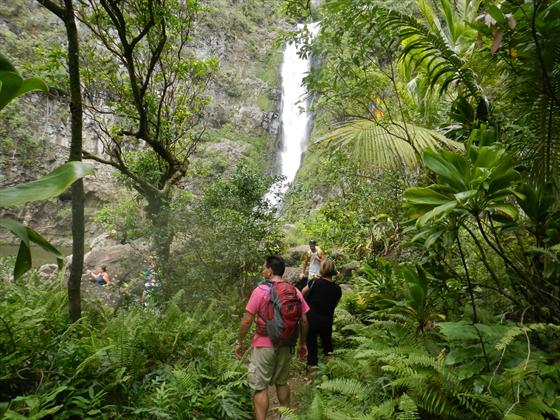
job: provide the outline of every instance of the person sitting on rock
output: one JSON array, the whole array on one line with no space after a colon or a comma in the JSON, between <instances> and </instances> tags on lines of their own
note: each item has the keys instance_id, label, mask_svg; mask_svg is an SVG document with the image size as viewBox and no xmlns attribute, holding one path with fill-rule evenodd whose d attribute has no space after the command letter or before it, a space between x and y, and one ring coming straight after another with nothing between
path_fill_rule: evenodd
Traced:
<instances>
[{"instance_id":1,"label":"person sitting on rock","mask_svg":"<svg viewBox=\"0 0 560 420\"><path fill-rule=\"evenodd\" d=\"M101 270L97 273L90 270L86 270L88 271L86 272L92 276L94 280L93 281L98 285L108 285L110 282L110 277L107 272L106 270L106 266L104 264L102 267L101 265Z\"/></svg>"}]
</instances>

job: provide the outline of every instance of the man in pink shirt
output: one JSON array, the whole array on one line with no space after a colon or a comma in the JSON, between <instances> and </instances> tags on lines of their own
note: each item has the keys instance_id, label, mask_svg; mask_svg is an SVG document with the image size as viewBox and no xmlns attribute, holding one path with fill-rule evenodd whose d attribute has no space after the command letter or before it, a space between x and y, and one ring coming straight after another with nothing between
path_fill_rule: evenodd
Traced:
<instances>
[{"instance_id":1,"label":"man in pink shirt","mask_svg":"<svg viewBox=\"0 0 560 420\"><path fill-rule=\"evenodd\" d=\"M253 399L255 416L256 420L265 420L268 409L268 385L275 385L280 405L288 407L290 400L290 390L287 382L292 355L290 347L279 347L275 348L270 338L259 334L255 332L252 341L252 351L248 374L248 384L255 391ZM246 311L241 321L238 336L235 347L235 353L237 357L242 358L244 348L243 344L246 336L257 314L263 313L269 297L270 289L269 285L264 284L258 286L254 289L246 306ZM281 282L285 269L285 263L281 257L273 255L266 257L262 272L265 279L270 282ZM302 315L300 325L298 355L302 358L307 355L306 339L308 327L307 314L309 308L300 291L296 289L297 294L301 304ZM257 326L264 326L264 321L259 315L256 320Z\"/></svg>"}]
</instances>

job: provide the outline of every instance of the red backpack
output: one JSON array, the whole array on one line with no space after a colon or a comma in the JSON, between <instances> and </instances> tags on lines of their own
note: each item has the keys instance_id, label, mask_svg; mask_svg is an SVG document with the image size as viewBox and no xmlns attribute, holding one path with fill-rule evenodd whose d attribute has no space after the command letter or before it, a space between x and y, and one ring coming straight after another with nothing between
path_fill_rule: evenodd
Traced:
<instances>
[{"instance_id":1,"label":"red backpack","mask_svg":"<svg viewBox=\"0 0 560 420\"><path fill-rule=\"evenodd\" d=\"M257 334L269 337L275 347L281 347L292 346L296 343L299 332L299 324L302 314L302 305L294 286L283 281L279 282L265 282L270 288L268 297L263 310L258 314L264 321L264 326L257 324Z\"/></svg>"}]
</instances>

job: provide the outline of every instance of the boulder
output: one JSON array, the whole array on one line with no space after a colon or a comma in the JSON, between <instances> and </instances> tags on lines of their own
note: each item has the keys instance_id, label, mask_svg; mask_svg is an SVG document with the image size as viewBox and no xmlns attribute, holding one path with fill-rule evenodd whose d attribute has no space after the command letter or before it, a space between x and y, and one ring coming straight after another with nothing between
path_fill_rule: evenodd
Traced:
<instances>
[{"instance_id":1,"label":"boulder","mask_svg":"<svg viewBox=\"0 0 560 420\"><path fill-rule=\"evenodd\" d=\"M107 266L107 271L111 278L111 282L119 285L131 279L141 277L147 266L149 256L145 249L135 247L134 244L120 244L99 248L95 248L84 255L84 269L88 269L94 271L98 271L102 265Z\"/></svg>"},{"instance_id":2,"label":"boulder","mask_svg":"<svg viewBox=\"0 0 560 420\"><path fill-rule=\"evenodd\" d=\"M94 280L89 276L82 276L81 291L84 299L90 302L100 301L104 305L116 308L123 297L123 293L120 286L114 283L109 283L111 284L100 286L89 280Z\"/></svg>"},{"instance_id":3,"label":"boulder","mask_svg":"<svg viewBox=\"0 0 560 420\"><path fill-rule=\"evenodd\" d=\"M345 293L353 290L353 289L352 285L343 283L340 283L339 286L340 286L343 293Z\"/></svg>"},{"instance_id":4,"label":"boulder","mask_svg":"<svg viewBox=\"0 0 560 420\"><path fill-rule=\"evenodd\" d=\"M57 264L46 264L39 267L39 277L43 280L45 280L56 277L58 273L58 268Z\"/></svg>"},{"instance_id":5,"label":"boulder","mask_svg":"<svg viewBox=\"0 0 560 420\"><path fill-rule=\"evenodd\" d=\"M92 250L96 248L106 248L106 247L119 245L120 243L111 237L109 233L104 233L92 239L89 249Z\"/></svg>"},{"instance_id":6,"label":"boulder","mask_svg":"<svg viewBox=\"0 0 560 420\"><path fill-rule=\"evenodd\" d=\"M334 261L347 261L348 257L341 251L337 248L336 247L332 247L327 254L328 258Z\"/></svg>"},{"instance_id":7,"label":"boulder","mask_svg":"<svg viewBox=\"0 0 560 420\"><path fill-rule=\"evenodd\" d=\"M300 266L303 260L304 254L308 251L309 247L308 245L300 245L300 246L289 248L286 252L284 256L285 261L287 266L295 267Z\"/></svg>"},{"instance_id":8,"label":"boulder","mask_svg":"<svg viewBox=\"0 0 560 420\"><path fill-rule=\"evenodd\" d=\"M286 267L286 268L285 272L283 276L283 280L290 283L295 284L299 281L299 277L300 271L299 267Z\"/></svg>"},{"instance_id":9,"label":"boulder","mask_svg":"<svg viewBox=\"0 0 560 420\"><path fill-rule=\"evenodd\" d=\"M361 265L358 261L350 261L349 263L345 264L338 269L341 278L343 279L347 279L351 277L353 272L359 269Z\"/></svg>"}]
</instances>

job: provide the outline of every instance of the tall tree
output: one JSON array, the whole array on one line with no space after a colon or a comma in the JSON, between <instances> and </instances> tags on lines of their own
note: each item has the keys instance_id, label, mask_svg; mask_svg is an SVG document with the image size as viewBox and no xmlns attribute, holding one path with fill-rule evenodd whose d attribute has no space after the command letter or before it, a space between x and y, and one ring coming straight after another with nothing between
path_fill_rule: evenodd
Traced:
<instances>
[{"instance_id":1,"label":"tall tree","mask_svg":"<svg viewBox=\"0 0 560 420\"><path fill-rule=\"evenodd\" d=\"M79 39L75 16L73 0L65 0L57 2L53 0L36 0L61 19L65 25L68 45L68 67L70 90L71 136L70 154L69 161L82 161L82 137L83 115L82 98L80 76ZM71 186L72 218L72 262L68 284L69 309L70 321L75 323L81 316L81 282L84 253L84 206L85 198L84 194L83 181L80 179Z\"/></svg>"},{"instance_id":2,"label":"tall tree","mask_svg":"<svg viewBox=\"0 0 560 420\"><path fill-rule=\"evenodd\" d=\"M88 151L83 156L109 165L118 170L124 183L146 199L146 213L152 224L155 250L164 261L168 259L173 233L168 227L169 205L175 188L187 173L190 158L203 134L202 122L208 98L203 95L217 65L214 59L196 59L187 49L196 16L201 7L197 0L80 0L79 19L85 24L92 34L84 59L87 64L83 73L88 101L87 111L98 127L97 135L104 148L102 155Z\"/></svg>"}]
</instances>

